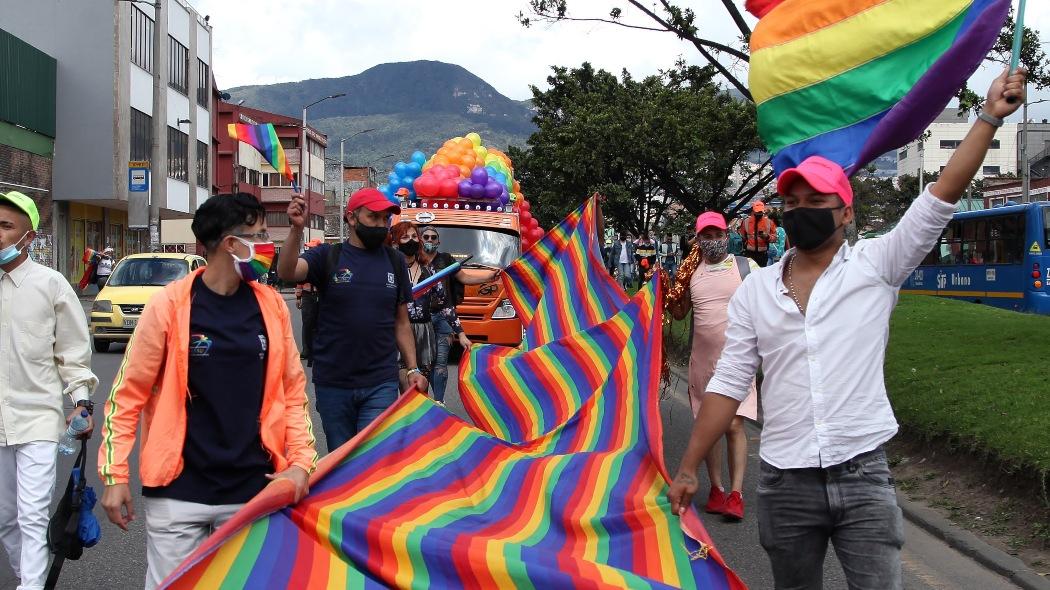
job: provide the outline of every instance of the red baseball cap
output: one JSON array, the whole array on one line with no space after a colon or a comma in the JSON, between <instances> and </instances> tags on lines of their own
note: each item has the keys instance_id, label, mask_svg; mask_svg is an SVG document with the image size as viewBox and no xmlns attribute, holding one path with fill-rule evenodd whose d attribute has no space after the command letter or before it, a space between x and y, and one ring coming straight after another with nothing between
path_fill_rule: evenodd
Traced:
<instances>
[{"instance_id":1,"label":"red baseball cap","mask_svg":"<svg viewBox=\"0 0 1050 590\"><path fill-rule=\"evenodd\" d=\"M780 176L777 183L777 190L780 195L786 195L789 188L798 178L806 181L814 190L827 194L836 194L841 198L846 206L851 206L853 202L853 189L842 167L836 163L820 156L810 156L796 167L784 171Z\"/></svg>"},{"instance_id":2,"label":"red baseball cap","mask_svg":"<svg viewBox=\"0 0 1050 590\"><path fill-rule=\"evenodd\" d=\"M726 230L727 226L724 216L720 213L711 211L707 211L698 216L696 223L696 232L698 233L707 227L715 227L719 229Z\"/></svg>"},{"instance_id":3,"label":"red baseball cap","mask_svg":"<svg viewBox=\"0 0 1050 590\"><path fill-rule=\"evenodd\" d=\"M349 213L361 207L365 207L372 211L379 212L391 210L395 214L400 214L401 210L400 206L388 198L381 192L375 188L367 187L354 192L347 204L345 212Z\"/></svg>"}]
</instances>

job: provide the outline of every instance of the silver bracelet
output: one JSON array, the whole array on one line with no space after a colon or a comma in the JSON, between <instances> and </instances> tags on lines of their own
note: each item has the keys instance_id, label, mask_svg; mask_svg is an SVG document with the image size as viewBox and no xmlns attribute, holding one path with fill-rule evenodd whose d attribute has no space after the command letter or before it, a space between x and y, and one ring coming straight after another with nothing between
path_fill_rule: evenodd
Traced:
<instances>
[{"instance_id":1,"label":"silver bracelet","mask_svg":"<svg viewBox=\"0 0 1050 590\"><path fill-rule=\"evenodd\" d=\"M978 119L982 120L996 128L1002 127L1004 123L1004 119L990 115L983 111L978 114Z\"/></svg>"}]
</instances>

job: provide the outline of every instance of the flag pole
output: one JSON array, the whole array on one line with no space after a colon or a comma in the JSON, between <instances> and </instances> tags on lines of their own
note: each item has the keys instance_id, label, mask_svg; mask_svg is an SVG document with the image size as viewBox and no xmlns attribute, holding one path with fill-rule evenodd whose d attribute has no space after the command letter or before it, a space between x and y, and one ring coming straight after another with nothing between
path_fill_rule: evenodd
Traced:
<instances>
[{"instance_id":1,"label":"flag pole","mask_svg":"<svg viewBox=\"0 0 1050 590\"><path fill-rule=\"evenodd\" d=\"M1024 33L1024 17L1026 5L1026 0L1019 0L1018 8L1015 20L1015 27L1013 41L1011 61L1009 72L1011 75L1017 72L1020 62L1020 58ZM1009 103L1016 103L1018 99L1013 97L1007 99Z\"/></svg>"}]
</instances>

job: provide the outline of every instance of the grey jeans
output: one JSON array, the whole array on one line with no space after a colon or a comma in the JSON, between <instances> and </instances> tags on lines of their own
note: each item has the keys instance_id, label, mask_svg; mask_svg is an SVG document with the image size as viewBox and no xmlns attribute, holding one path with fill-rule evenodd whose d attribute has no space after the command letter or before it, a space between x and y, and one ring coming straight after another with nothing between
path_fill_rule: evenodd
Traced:
<instances>
[{"instance_id":1,"label":"grey jeans","mask_svg":"<svg viewBox=\"0 0 1050 590\"><path fill-rule=\"evenodd\" d=\"M780 469L761 461L758 493L758 515L760 542L770 558L776 589L781 590L806 590L822 588L824 559L830 539L845 573L850 590L902 588L900 550L903 544L903 521L884 450L880 447L841 464L825 468Z\"/></svg>"}]
</instances>

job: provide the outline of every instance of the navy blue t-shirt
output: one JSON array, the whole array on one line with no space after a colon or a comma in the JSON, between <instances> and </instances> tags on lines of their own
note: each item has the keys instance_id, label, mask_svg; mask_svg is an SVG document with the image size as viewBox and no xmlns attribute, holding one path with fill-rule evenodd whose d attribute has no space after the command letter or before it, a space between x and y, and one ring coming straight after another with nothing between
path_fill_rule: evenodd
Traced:
<instances>
[{"instance_id":1,"label":"navy blue t-shirt","mask_svg":"<svg viewBox=\"0 0 1050 590\"><path fill-rule=\"evenodd\" d=\"M226 297L211 291L198 275L192 287L188 375L190 395L186 405L187 424L183 455L184 466L181 474L166 487L143 487L143 496L168 498L211 505L246 503L268 484L265 474L273 472L271 460L261 441L260 421L268 352L268 338L259 304L251 287L242 282L236 293Z\"/></svg>"},{"instance_id":2,"label":"navy blue t-shirt","mask_svg":"<svg viewBox=\"0 0 1050 590\"><path fill-rule=\"evenodd\" d=\"M396 268L392 268L390 258L383 247L369 250L356 247L344 241L334 272L324 277L330 244L324 244L306 251L302 256L309 266L307 282L319 288L322 294L319 305L316 336L313 345L313 380L317 385L350 389L374 387L398 379L398 352L395 334L395 320L399 306L411 301L411 287L404 258L395 252Z\"/></svg>"}]
</instances>

